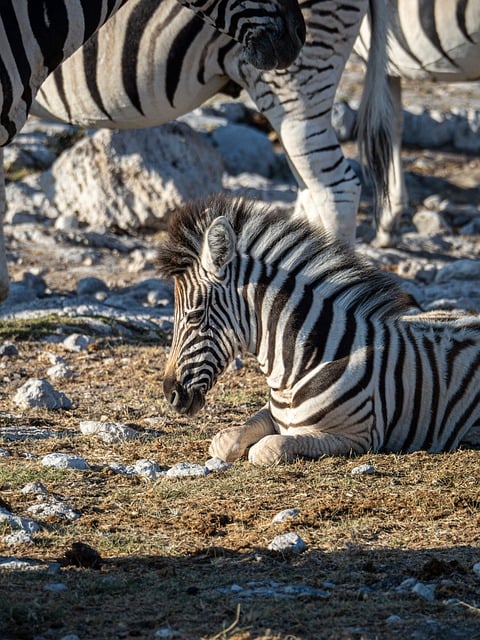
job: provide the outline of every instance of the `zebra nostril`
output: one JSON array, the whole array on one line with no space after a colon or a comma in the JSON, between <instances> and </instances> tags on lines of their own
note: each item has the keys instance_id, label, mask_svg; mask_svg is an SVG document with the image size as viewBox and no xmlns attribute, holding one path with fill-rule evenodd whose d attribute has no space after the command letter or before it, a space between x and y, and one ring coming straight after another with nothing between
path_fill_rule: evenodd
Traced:
<instances>
[{"instance_id":1,"label":"zebra nostril","mask_svg":"<svg viewBox=\"0 0 480 640\"><path fill-rule=\"evenodd\" d=\"M174 389L170 392L169 399L169 403L174 407L178 405L180 401L180 397L181 397L179 392L178 389Z\"/></svg>"}]
</instances>

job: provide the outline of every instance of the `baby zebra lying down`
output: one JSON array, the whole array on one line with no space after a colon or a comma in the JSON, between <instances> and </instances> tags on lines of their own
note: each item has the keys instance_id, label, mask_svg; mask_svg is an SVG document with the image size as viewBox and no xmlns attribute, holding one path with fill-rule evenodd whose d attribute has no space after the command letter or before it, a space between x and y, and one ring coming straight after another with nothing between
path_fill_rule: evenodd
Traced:
<instances>
[{"instance_id":1,"label":"baby zebra lying down","mask_svg":"<svg viewBox=\"0 0 480 640\"><path fill-rule=\"evenodd\" d=\"M193 415L202 408L207 393L238 352L255 354L271 392L266 406L242 426L233 426L218 433L211 442L210 453L230 462L246 454L254 465L269 465L303 456L311 458L377 451L452 450L462 443L480 445L480 316L449 313L418 313L391 276L368 265L351 251L313 232L307 223L255 207L254 203L217 196L191 205L174 215L167 238L159 250L161 271L175 280L175 319L173 340L164 378L164 391L171 406L182 414Z\"/></svg>"}]
</instances>

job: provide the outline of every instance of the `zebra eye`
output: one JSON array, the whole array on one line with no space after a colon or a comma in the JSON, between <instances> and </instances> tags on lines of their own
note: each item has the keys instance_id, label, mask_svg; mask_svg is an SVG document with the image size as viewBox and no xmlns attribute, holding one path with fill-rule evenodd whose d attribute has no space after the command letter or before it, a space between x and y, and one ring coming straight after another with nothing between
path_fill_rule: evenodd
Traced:
<instances>
[{"instance_id":1,"label":"zebra eye","mask_svg":"<svg viewBox=\"0 0 480 640\"><path fill-rule=\"evenodd\" d=\"M199 325L202 321L204 316L204 310L202 309L195 309L197 310L192 310L187 312L185 316L186 320L189 324L195 325Z\"/></svg>"}]
</instances>

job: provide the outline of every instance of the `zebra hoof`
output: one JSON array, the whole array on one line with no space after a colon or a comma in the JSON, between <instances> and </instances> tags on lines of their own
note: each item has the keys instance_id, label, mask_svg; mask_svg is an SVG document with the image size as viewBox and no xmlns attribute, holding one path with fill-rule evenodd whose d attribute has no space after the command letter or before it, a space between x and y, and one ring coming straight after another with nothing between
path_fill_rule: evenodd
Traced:
<instances>
[{"instance_id":1,"label":"zebra hoof","mask_svg":"<svg viewBox=\"0 0 480 640\"><path fill-rule=\"evenodd\" d=\"M253 446L250 449L248 458L250 463L256 466L270 466L285 462L291 462L298 457L295 441L293 437L278 435L268 435L263 438Z\"/></svg>"},{"instance_id":2,"label":"zebra hoof","mask_svg":"<svg viewBox=\"0 0 480 640\"><path fill-rule=\"evenodd\" d=\"M213 457L217 457L226 462L232 462L243 456L247 449L241 444L241 428L235 427L225 429L216 434L212 440L209 449L209 454Z\"/></svg>"}]
</instances>

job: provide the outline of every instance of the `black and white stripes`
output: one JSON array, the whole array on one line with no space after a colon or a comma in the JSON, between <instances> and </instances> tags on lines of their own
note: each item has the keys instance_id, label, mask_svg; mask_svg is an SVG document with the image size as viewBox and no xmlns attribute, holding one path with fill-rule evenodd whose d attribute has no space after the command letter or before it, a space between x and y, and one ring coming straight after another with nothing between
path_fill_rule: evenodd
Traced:
<instances>
[{"instance_id":1,"label":"black and white stripes","mask_svg":"<svg viewBox=\"0 0 480 640\"><path fill-rule=\"evenodd\" d=\"M379 170L377 177L381 183L388 158L388 127L391 121L386 110L385 42L386 34L384 0L302 0L300 4L307 26L306 43L295 62L286 69L261 72L245 61L238 46L230 39L216 32L184 10L179 10L174 0L165 0L157 10L153 0L138 0L125 7L79 52L59 69L41 88L36 112L83 125L123 128L152 126L171 120L195 108L232 81L249 92L258 109L267 117L281 140L299 182L297 214L309 216L311 222L350 243L354 241L360 184L357 176L344 156L331 123L331 110L339 81L368 6L376 7L377 52L370 64L365 86L365 102L369 104L361 137L369 142L367 146ZM143 15L142 28L132 31L128 26L136 13ZM106 67L101 62L104 58L110 62Z\"/></svg>"},{"instance_id":2,"label":"black and white stripes","mask_svg":"<svg viewBox=\"0 0 480 640\"><path fill-rule=\"evenodd\" d=\"M406 451L425 449L432 452L453 449L463 442L480 442L480 316L445 313L419 313L389 275L370 266L341 245L313 234L309 225L278 214L257 210L252 204L218 197L191 206L174 217L166 240L159 248L161 272L174 277L176 302L174 334L164 381L165 397L176 410L191 415L202 408L206 394L237 353L254 353L271 391L267 406L244 425L221 431L212 442L211 453L227 460L236 459L250 448L249 459L255 464L270 464L302 456L345 455L373 450Z\"/></svg>"}]
</instances>

